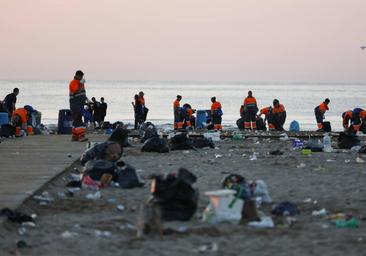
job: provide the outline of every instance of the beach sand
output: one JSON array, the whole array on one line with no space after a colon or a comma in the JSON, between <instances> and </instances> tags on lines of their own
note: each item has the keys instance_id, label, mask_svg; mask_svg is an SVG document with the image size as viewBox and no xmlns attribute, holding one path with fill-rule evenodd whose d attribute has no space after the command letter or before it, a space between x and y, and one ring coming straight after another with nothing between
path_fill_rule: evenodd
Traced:
<instances>
[{"instance_id":1,"label":"beach sand","mask_svg":"<svg viewBox=\"0 0 366 256\"><path fill-rule=\"evenodd\" d=\"M46 191L57 200L46 205L40 205L39 201L29 198L19 209L25 212L38 214L36 227L27 227L24 235L18 235L19 225L7 221L1 226L0 255L190 255L206 254L219 255L365 255L366 245L366 227L363 219L366 214L366 164L355 162L357 155L351 152L325 153L314 153L310 156L305 156L300 151L292 150L292 141L286 141L252 138L239 141L228 139L216 143L216 149L203 149L184 151L174 151L164 154L140 152L141 144L133 140L133 147L125 148L123 160L140 171L146 182L146 187L132 189L106 188L101 190L102 198L97 200L88 200L84 196L92 191L84 190L75 193L74 197L60 197L57 193L65 191L66 178L74 167L80 167L78 161L62 174L44 186L39 192ZM301 213L295 217L297 221L290 227L279 224L286 222L285 218L273 218L277 226L272 229L255 229L231 223L211 224L203 223L200 219L209 199L202 193L220 188L220 183L226 172L237 173L249 180L261 179L266 182L270 194L274 202L260 209L268 216L273 204L285 201L296 203L300 207ZM180 167L186 167L199 178L195 185L200 191L199 208L194 217L188 222L164 222L164 228L181 229L185 232L155 237L136 238L136 231L127 224L136 225L137 209L149 196L150 175L175 171ZM351 213L362 222L357 229L338 228L323 217L312 216L312 211L324 208L331 213ZM219 247L216 252L199 252L200 246L214 242ZM17 240L24 240L32 248L18 249L16 245ZM99 237L95 235L96 230L112 232L110 237ZM66 231L75 232L75 238L62 238L61 234ZM284 152L283 156L269 155L269 151L278 149ZM249 159L253 152L257 152L257 160L251 162ZM120 212L115 207L121 203L126 209ZM316 200L316 204L302 202L309 198ZM306 165L302 168L297 168L301 163ZM216 158L217 154L223 157Z\"/></svg>"}]
</instances>

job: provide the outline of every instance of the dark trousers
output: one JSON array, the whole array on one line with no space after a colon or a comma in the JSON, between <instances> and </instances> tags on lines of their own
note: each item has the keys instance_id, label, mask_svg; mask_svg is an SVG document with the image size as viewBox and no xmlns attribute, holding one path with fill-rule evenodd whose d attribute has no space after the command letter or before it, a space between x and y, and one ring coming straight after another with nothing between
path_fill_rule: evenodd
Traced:
<instances>
[{"instance_id":1,"label":"dark trousers","mask_svg":"<svg viewBox=\"0 0 366 256\"><path fill-rule=\"evenodd\" d=\"M271 122L275 127L276 130L282 131L284 130L283 126L286 120L286 112L282 112L284 113L277 113L270 115L271 117Z\"/></svg>"},{"instance_id":2,"label":"dark trousers","mask_svg":"<svg viewBox=\"0 0 366 256\"><path fill-rule=\"evenodd\" d=\"M70 107L72 120L74 128L83 126L84 125L82 119L82 114L83 106L79 105L71 105Z\"/></svg>"},{"instance_id":3,"label":"dark trousers","mask_svg":"<svg viewBox=\"0 0 366 256\"><path fill-rule=\"evenodd\" d=\"M322 114L318 107L314 109L315 116L317 123L319 129L322 129L323 127L323 123L324 117L323 112Z\"/></svg>"}]
</instances>

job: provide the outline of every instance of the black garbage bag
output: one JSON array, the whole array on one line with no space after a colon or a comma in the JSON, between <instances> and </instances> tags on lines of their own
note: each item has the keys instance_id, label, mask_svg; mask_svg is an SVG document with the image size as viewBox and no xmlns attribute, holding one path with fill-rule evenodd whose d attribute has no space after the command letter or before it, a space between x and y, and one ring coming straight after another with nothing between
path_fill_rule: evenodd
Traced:
<instances>
[{"instance_id":1,"label":"black garbage bag","mask_svg":"<svg viewBox=\"0 0 366 256\"><path fill-rule=\"evenodd\" d=\"M108 141L117 142L123 147L127 147L131 146L131 145L128 140L128 137L129 131L120 126L118 126L113 132L108 139Z\"/></svg>"},{"instance_id":2,"label":"black garbage bag","mask_svg":"<svg viewBox=\"0 0 366 256\"><path fill-rule=\"evenodd\" d=\"M115 163L109 161L101 160L91 160L86 163L84 172L83 176L88 176L94 180L99 181L104 174L111 174L114 178L117 169Z\"/></svg>"},{"instance_id":3,"label":"black garbage bag","mask_svg":"<svg viewBox=\"0 0 366 256\"><path fill-rule=\"evenodd\" d=\"M256 126L257 130L265 131L267 130L266 125L263 119L264 118L258 117L256 120Z\"/></svg>"},{"instance_id":4,"label":"black garbage bag","mask_svg":"<svg viewBox=\"0 0 366 256\"><path fill-rule=\"evenodd\" d=\"M104 130L109 129L113 129L113 125L108 121L104 121L102 124L101 128Z\"/></svg>"},{"instance_id":5,"label":"black garbage bag","mask_svg":"<svg viewBox=\"0 0 366 256\"><path fill-rule=\"evenodd\" d=\"M230 174L225 177L224 178L222 182L222 187L226 189L229 189L234 190L238 193L234 196L245 200L251 199L252 196L251 193L250 187L246 180L243 176L236 174Z\"/></svg>"},{"instance_id":6,"label":"black garbage bag","mask_svg":"<svg viewBox=\"0 0 366 256\"><path fill-rule=\"evenodd\" d=\"M359 149L358 153L362 154L366 154L366 145L364 145Z\"/></svg>"},{"instance_id":7,"label":"black garbage bag","mask_svg":"<svg viewBox=\"0 0 366 256\"><path fill-rule=\"evenodd\" d=\"M149 139L145 141L143 146L141 149L142 152L152 152L165 153L169 152L169 148L167 143L164 139L157 137L152 137L154 138L149 138Z\"/></svg>"},{"instance_id":8,"label":"black garbage bag","mask_svg":"<svg viewBox=\"0 0 366 256\"><path fill-rule=\"evenodd\" d=\"M111 160L116 161L122 156L123 150L123 149L118 142L109 141L105 141L107 142L100 143L93 146L92 148L88 149L81 155L80 160L82 165L85 165L88 161L93 160Z\"/></svg>"},{"instance_id":9,"label":"black garbage bag","mask_svg":"<svg viewBox=\"0 0 366 256\"><path fill-rule=\"evenodd\" d=\"M324 123L323 121L323 128L322 128L324 132L331 132L332 131L331 127L331 123L329 121L325 121Z\"/></svg>"},{"instance_id":10,"label":"black garbage bag","mask_svg":"<svg viewBox=\"0 0 366 256\"><path fill-rule=\"evenodd\" d=\"M3 137L8 138L14 136L15 136L16 132L16 128L13 126L9 124L2 124L0 130L0 137Z\"/></svg>"},{"instance_id":11,"label":"black garbage bag","mask_svg":"<svg viewBox=\"0 0 366 256\"><path fill-rule=\"evenodd\" d=\"M202 137L198 137L196 138L192 138L193 147L196 148L203 148L208 147L213 148L215 147L214 143L210 137L210 139Z\"/></svg>"},{"instance_id":12,"label":"black garbage bag","mask_svg":"<svg viewBox=\"0 0 366 256\"><path fill-rule=\"evenodd\" d=\"M356 137L358 136L354 134L351 134L342 132L339 134L338 141L338 147L341 149L351 149L351 148L360 144L360 140Z\"/></svg>"},{"instance_id":13,"label":"black garbage bag","mask_svg":"<svg viewBox=\"0 0 366 256\"><path fill-rule=\"evenodd\" d=\"M238 119L236 122L236 124L239 130L244 130L244 126L245 118L241 117L243 118Z\"/></svg>"},{"instance_id":14,"label":"black garbage bag","mask_svg":"<svg viewBox=\"0 0 366 256\"><path fill-rule=\"evenodd\" d=\"M143 181L136 171L137 170L133 167L127 164L122 161L118 162L117 163L117 170L115 174L114 181L119 183L119 187L122 188L129 188L140 187L144 186L144 182Z\"/></svg>"},{"instance_id":15,"label":"black garbage bag","mask_svg":"<svg viewBox=\"0 0 366 256\"><path fill-rule=\"evenodd\" d=\"M157 137L158 137L158 133L156 128L154 124L150 122L146 122L141 125L139 131L139 135L141 139L141 143L143 143L150 138Z\"/></svg>"},{"instance_id":16,"label":"black garbage bag","mask_svg":"<svg viewBox=\"0 0 366 256\"><path fill-rule=\"evenodd\" d=\"M118 121L112 124L112 129L116 129L118 127L123 127L124 125L124 123L120 121Z\"/></svg>"},{"instance_id":17,"label":"black garbage bag","mask_svg":"<svg viewBox=\"0 0 366 256\"><path fill-rule=\"evenodd\" d=\"M18 223L28 222L32 222L34 221L32 217L28 215L18 211L14 211L8 208L3 208L0 212L0 216L6 216L10 221Z\"/></svg>"},{"instance_id":18,"label":"black garbage bag","mask_svg":"<svg viewBox=\"0 0 366 256\"><path fill-rule=\"evenodd\" d=\"M183 221L187 221L193 216L197 209L198 203L198 190L194 189L192 185L196 180L196 176L187 170L182 168L178 171L178 175L170 174L165 177L159 176L154 177L151 189L153 197L152 202L155 205L159 206L161 210L162 218L165 221L172 221L176 220Z\"/></svg>"},{"instance_id":19,"label":"black garbage bag","mask_svg":"<svg viewBox=\"0 0 366 256\"><path fill-rule=\"evenodd\" d=\"M271 212L273 215L280 216L292 216L296 215L300 213L298 206L290 202L288 202L286 201L274 206Z\"/></svg>"},{"instance_id":20,"label":"black garbage bag","mask_svg":"<svg viewBox=\"0 0 366 256\"><path fill-rule=\"evenodd\" d=\"M193 143L192 139L188 138L188 134L185 132L181 133L179 133L172 137L170 141L170 146L171 150L184 150L193 149Z\"/></svg>"}]
</instances>

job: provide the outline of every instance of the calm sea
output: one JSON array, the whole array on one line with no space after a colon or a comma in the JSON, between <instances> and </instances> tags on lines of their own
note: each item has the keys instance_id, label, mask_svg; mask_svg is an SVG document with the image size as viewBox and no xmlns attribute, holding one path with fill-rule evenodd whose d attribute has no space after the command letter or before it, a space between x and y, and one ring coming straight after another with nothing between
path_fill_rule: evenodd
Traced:
<instances>
[{"instance_id":1,"label":"calm sea","mask_svg":"<svg viewBox=\"0 0 366 256\"><path fill-rule=\"evenodd\" d=\"M88 97L104 98L108 105L107 120L114 121L133 122L133 111L131 103L135 94L142 90L145 94L146 104L150 111L148 116L149 120L157 124L171 124L173 120L172 104L177 94L183 95L182 103L190 103L194 109L209 109L211 96L216 96L223 106L223 124L235 126L235 122L239 117L239 109L248 90L252 90L260 108L271 105L273 99L277 98L285 107L287 112L286 129L292 120L300 121L301 129L305 130L316 129L316 123L313 110L318 105L327 97L331 99L330 111L326 113L326 119L332 123L332 127L337 130L341 130L341 115L343 111L359 107L366 107L366 84L330 84L314 83L310 84L260 83L225 82L163 82L123 81L87 81L86 88ZM46 124L57 123L59 109L68 108L68 81L0 81L0 98L4 98L15 86L20 89L17 106L19 107L28 104L42 112L42 122Z\"/></svg>"}]
</instances>

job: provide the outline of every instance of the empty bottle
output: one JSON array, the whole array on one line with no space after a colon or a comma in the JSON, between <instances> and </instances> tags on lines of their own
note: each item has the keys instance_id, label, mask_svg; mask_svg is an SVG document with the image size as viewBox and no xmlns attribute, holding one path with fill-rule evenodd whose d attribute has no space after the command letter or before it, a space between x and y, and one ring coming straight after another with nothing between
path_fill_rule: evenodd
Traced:
<instances>
[{"instance_id":1,"label":"empty bottle","mask_svg":"<svg viewBox=\"0 0 366 256\"><path fill-rule=\"evenodd\" d=\"M330 137L328 134L325 134L324 138L323 136L323 151L326 152L332 152L331 138Z\"/></svg>"}]
</instances>

